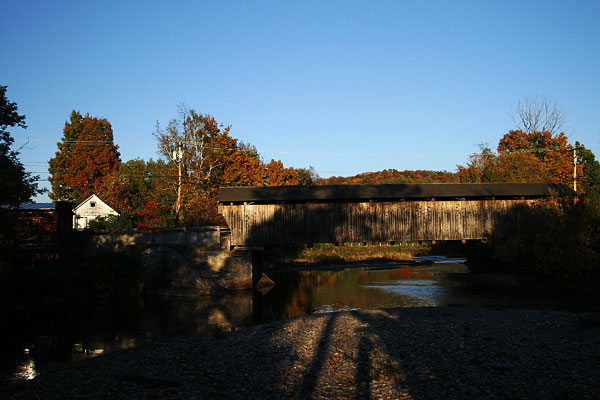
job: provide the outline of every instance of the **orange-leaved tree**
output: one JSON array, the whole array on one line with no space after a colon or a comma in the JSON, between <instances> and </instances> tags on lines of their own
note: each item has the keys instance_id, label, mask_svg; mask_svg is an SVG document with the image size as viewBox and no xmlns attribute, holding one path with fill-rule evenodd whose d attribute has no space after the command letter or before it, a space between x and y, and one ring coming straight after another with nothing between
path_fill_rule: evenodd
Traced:
<instances>
[{"instance_id":1,"label":"orange-leaved tree","mask_svg":"<svg viewBox=\"0 0 600 400\"><path fill-rule=\"evenodd\" d=\"M172 188L174 193L179 189L179 202L174 201L172 209L175 213L179 204L181 221L186 225L199 225L223 223L222 217L217 214L217 201L218 189L223 186L295 185L300 183L294 168L286 168L281 161L272 160L265 165L255 147L230 136L231 127L218 123L212 115L199 113L182 105L179 109L179 118L172 119L164 130L158 124L154 134L158 141L159 151L177 174L169 180L168 188ZM181 180L179 176L179 169L181 169Z\"/></svg>"},{"instance_id":2,"label":"orange-leaved tree","mask_svg":"<svg viewBox=\"0 0 600 400\"><path fill-rule=\"evenodd\" d=\"M101 192L104 188L105 177L111 173L116 171L120 163L118 148L113 141L113 133L110 122L105 119L92 117L88 114L84 117L78 112L73 110L69 120L65 124L62 138L58 145L58 150L49 162L50 181L52 190L49 196L54 200L68 200L83 199L92 194Z\"/></svg>"},{"instance_id":3,"label":"orange-leaved tree","mask_svg":"<svg viewBox=\"0 0 600 400\"><path fill-rule=\"evenodd\" d=\"M222 185L227 186L259 186L263 185L264 179L264 163L257 157L244 151L235 151L231 156L224 170Z\"/></svg>"},{"instance_id":4,"label":"orange-leaved tree","mask_svg":"<svg viewBox=\"0 0 600 400\"><path fill-rule=\"evenodd\" d=\"M548 131L539 132L535 131L529 133L519 130L511 130L501 138L497 149L500 154L529 154L541 161L547 171L548 177L550 181L564 183L568 184L572 182L573 172L573 146L568 143L568 139L563 132L553 134ZM578 174L582 173L581 169Z\"/></svg>"},{"instance_id":5,"label":"orange-leaved tree","mask_svg":"<svg viewBox=\"0 0 600 400\"><path fill-rule=\"evenodd\" d=\"M184 106L180 106L180 118L172 119L164 130L158 124L154 134L158 141L159 151L166 159L175 163L181 163L183 174L186 178L186 182L205 186L220 182L225 167L231 154L236 150L236 140L229 135L230 127L219 123L210 114L201 114ZM177 158L178 150L181 149L181 159Z\"/></svg>"},{"instance_id":6,"label":"orange-leaved tree","mask_svg":"<svg viewBox=\"0 0 600 400\"><path fill-rule=\"evenodd\" d=\"M457 175L461 183L481 183L504 182L546 182L552 179L548 167L539 159L529 152L502 153L496 154L484 144L480 144L480 152L470 155L466 166L458 166Z\"/></svg>"},{"instance_id":7,"label":"orange-leaved tree","mask_svg":"<svg viewBox=\"0 0 600 400\"><path fill-rule=\"evenodd\" d=\"M286 168L280 160L272 160L266 164L259 158L242 150L233 153L230 158L225 169L223 178L223 184L227 186L272 186L295 185L301 184L295 169L290 167Z\"/></svg>"},{"instance_id":8,"label":"orange-leaved tree","mask_svg":"<svg viewBox=\"0 0 600 400\"><path fill-rule=\"evenodd\" d=\"M216 199L216 188L222 184L224 171L230 157L236 150L236 139L229 136L230 126L225 126L217 122L215 118L208 114L201 114L180 104L179 109L179 118L171 119L164 130L158 123L154 134L158 141L159 153L171 164L177 166L177 175L170 179L169 184L178 199L172 205L173 211L186 225L195 225L211 223L217 220Z\"/></svg>"},{"instance_id":9,"label":"orange-leaved tree","mask_svg":"<svg viewBox=\"0 0 600 400\"><path fill-rule=\"evenodd\" d=\"M293 168L286 168L280 160L272 160L267 164L265 166L265 175L264 184L270 186L298 185L300 184L296 172Z\"/></svg>"}]
</instances>

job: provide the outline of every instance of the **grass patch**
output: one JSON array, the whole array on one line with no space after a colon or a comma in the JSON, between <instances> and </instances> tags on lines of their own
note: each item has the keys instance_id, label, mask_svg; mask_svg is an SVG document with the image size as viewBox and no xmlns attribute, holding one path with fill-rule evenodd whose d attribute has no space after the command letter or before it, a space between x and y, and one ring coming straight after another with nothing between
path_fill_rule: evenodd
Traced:
<instances>
[{"instance_id":1,"label":"grass patch","mask_svg":"<svg viewBox=\"0 0 600 400\"><path fill-rule=\"evenodd\" d=\"M395 261L409 261L412 257L431 254L431 244L411 242L400 244L392 244L385 242L377 242L375 243L345 243L337 245L333 244L326 244L283 246L265 248L263 261L266 267L299 266L329 264L368 261L388 262Z\"/></svg>"}]
</instances>

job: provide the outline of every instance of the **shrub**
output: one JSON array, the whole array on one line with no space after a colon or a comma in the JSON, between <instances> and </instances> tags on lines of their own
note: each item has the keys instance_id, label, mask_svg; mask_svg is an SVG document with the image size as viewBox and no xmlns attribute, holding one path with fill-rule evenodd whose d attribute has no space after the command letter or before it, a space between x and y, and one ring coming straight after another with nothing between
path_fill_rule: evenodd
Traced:
<instances>
[{"instance_id":1,"label":"shrub","mask_svg":"<svg viewBox=\"0 0 600 400\"><path fill-rule=\"evenodd\" d=\"M558 208L545 205L537 205L520 210L519 231L512 237L506 240L494 240L490 242L488 262L496 265L501 265L514 271L539 274L562 280L580 283L590 286L600 284L600 211L595 204L584 199L576 204L563 204Z\"/></svg>"},{"instance_id":2,"label":"shrub","mask_svg":"<svg viewBox=\"0 0 600 400\"><path fill-rule=\"evenodd\" d=\"M90 230L97 231L120 232L133 230L133 229L137 228L138 223L134 218L126 214L122 214L117 216L113 215L106 217L102 217L96 218L90 221L88 227Z\"/></svg>"}]
</instances>

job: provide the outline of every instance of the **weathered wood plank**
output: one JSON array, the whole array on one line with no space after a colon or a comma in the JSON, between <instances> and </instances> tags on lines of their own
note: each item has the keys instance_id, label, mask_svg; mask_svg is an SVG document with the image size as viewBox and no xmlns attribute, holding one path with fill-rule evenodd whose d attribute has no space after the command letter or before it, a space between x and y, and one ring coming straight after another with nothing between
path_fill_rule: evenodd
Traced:
<instances>
[{"instance_id":1,"label":"weathered wood plank","mask_svg":"<svg viewBox=\"0 0 600 400\"><path fill-rule=\"evenodd\" d=\"M375 242L394 241L482 239L486 237L505 237L516 229L517 219L517 207L534 204L536 200L461 200L453 201L417 201L277 204L263 204L219 205L219 209L232 232L231 244L236 245L268 245L329 242Z\"/></svg>"}]
</instances>

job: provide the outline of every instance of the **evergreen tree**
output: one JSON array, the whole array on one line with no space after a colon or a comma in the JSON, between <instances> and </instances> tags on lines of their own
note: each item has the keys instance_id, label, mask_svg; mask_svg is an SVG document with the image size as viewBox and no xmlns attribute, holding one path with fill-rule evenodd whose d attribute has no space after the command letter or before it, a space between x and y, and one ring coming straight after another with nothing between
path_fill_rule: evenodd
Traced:
<instances>
[{"instance_id":1,"label":"evergreen tree","mask_svg":"<svg viewBox=\"0 0 600 400\"><path fill-rule=\"evenodd\" d=\"M50 197L54 200L68 200L83 199L94 193L98 193L103 190L105 177L116 171L120 163L120 155L118 151L118 146L114 145L111 125L107 120L92 117L88 114L84 117L78 112L73 110L69 120L65 123L63 138L58 144L58 150L49 162L50 182L52 186Z\"/></svg>"}]
</instances>

